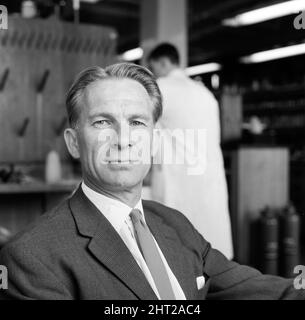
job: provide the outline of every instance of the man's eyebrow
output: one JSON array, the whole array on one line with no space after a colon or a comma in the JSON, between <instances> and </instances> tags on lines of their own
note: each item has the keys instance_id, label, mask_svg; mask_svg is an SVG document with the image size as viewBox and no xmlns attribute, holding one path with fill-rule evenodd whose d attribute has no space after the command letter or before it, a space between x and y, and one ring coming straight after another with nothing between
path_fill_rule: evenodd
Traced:
<instances>
[{"instance_id":1,"label":"man's eyebrow","mask_svg":"<svg viewBox=\"0 0 305 320\"><path fill-rule=\"evenodd\" d=\"M129 116L128 119L131 120L138 119L142 119L148 121L150 120L150 117L148 115L142 114L133 114Z\"/></svg>"},{"instance_id":2,"label":"man's eyebrow","mask_svg":"<svg viewBox=\"0 0 305 320\"><path fill-rule=\"evenodd\" d=\"M89 114L89 119L92 120L97 117L103 117L111 120L115 120L115 115L111 113L107 112L100 112L98 113L94 113L90 115Z\"/></svg>"},{"instance_id":3,"label":"man's eyebrow","mask_svg":"<svg viewBox=\"0 0 305 320\"><path fill-rule=\"evenodd\" d=\"M89 115L89 119L92 120L95 118L99 117L103 117L114 121L116 120L116 118L115 114L107 112L99 112L101 113L96 113ZM135 113L128 116L128 119L131 120L138 119L142 119L149 122L150 118L148 115L139 113Z\"/></svg>"}]
</instances>

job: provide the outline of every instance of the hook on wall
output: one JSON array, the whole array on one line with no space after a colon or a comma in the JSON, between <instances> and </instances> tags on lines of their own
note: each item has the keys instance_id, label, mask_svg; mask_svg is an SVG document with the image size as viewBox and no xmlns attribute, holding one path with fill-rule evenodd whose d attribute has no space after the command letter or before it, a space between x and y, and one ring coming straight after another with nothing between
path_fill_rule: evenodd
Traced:
<instances>
[{"instance_id":1,"label":"hook on wall","mask_svg":"<svg viewBox=\"0 0 305 320\"><path fill-rule=\"evenodd\" d=\"M63 117L58 126L54 127L54 130L57 136L60 136L62 132L66 125L67 121L67 117Z\"/></svg>"},{"instance_id":2,"label":"hook on wall","mask_svg":"<svg viewBox=\"0 0 305 320\"><path fill-rule=\"evenodd\" d=\"M6 68L0 80L0 91L3 91L5 87L5 85L7 81L9 74L10 71L9 68Z\"/></svg>"},{"instance_id":3,"label":"hook on wall","mask_svg":"<svg viewBox=\"0 0 305 320\"><path fill-rule=\"evenodd\" d=\"M42 77L40 82L38 83L37 90L38 93L42 93L44 89L48 79L50 72L50 70L46 69Z\"/></svg>"},{"instance_id":4,"label":"hook on wall","mask_svg":"<svg viewBox=\"0 0 305 320\"><path fill-rule=\"evenodd\" d=\"M20 138L21 137L25 136L26 131L30 121L29 117L26 117L23 121L22 125L18 128L20 129L17 129L17 134Z\"/></svg>"}]
</instances>

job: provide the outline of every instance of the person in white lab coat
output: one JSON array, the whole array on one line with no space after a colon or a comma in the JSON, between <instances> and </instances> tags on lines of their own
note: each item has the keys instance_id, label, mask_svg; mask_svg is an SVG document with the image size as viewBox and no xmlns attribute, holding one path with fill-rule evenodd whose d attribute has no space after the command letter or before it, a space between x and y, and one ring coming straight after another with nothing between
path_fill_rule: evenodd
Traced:
<instances>
[{"instance_id":1,"label":"person in white lab coat","mask_svg":"<svg viewBox=\"0 0 305 320\"><path fill-rule=\"evenodd\" d=\"M202 84L189 78L179 66L179 55L177 49L170 44L164 43L155 48L148 57L150 67L158 79L158 83L163 97L163 114L159 122L159 128L164 129L162 136L165 150L175 147L176 157L184 157L184 152L189 155L190 144L185 143L186 139L178 138L172 141L171 130L180 129L184 132L188 129L205 129L206 135L206 157L202 159L202 167L205 167L204 173L190 174L190 167L188 163L181 164L177 161L170 164L153 165L151 176L151 195L152 199L183 212L199 232L211 242L212 246L220 251L230 259L233 257L233 250L231 228L228 204L228 195L222 154L220 146L220 127L218 103L210 91Z\"/></svg>"}]
</instances>

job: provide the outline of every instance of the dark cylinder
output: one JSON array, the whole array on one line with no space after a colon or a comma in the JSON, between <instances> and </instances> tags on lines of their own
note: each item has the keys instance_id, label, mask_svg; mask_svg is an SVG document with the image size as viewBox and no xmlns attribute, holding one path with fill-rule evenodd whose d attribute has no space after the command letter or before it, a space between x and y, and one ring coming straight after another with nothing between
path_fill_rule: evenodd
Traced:
<instances>
[{"instance_id":1,"label":"dark cylinder","mask_svg":"<svg viewBox=\"0 0 305 320\"><path fill-rule=\"evenodd\" d=\"M294 271L294 267L299 264L299 250L300 228L300 219L293 206L289 204L283 211L280 218L280 272L281 276L286 277L295 277Z\"/></svg>"},{"instance_id":2,"label":"dark cylinder","mask_svg":"<svg viewBox=\"0 0 305 320\"><path fill-rule=\"evenodd\" d=\"M277 216L275 212L271 210L267 207L262 211L260 219L260 224L261 246L261 271L266 274L278 275L278 245L279 225Z\"/></svg>"}]
</instances>

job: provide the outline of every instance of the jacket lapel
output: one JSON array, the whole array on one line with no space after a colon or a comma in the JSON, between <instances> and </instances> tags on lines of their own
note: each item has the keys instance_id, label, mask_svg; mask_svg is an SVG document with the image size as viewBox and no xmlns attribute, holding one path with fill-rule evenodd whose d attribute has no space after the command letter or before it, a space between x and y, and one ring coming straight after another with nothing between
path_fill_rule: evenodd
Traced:
<instances>
[{"instance_id":1,"label":"jacket lapel","mask_svg":"<svg viewBox=\"0 0 305 320\"><path fill-rule=\"evenodd\" d=\"M168 226L163 220L162 218L147 208L144 207L146 221L162 252L169 266L176 277L185 295L187 300L194 299L194 293L198 292L195 277L191 271L192 267L188 265L188 262L185 255L183 254L179 239L173 229Z\"/></svg>"},{"instance_id":2,"label":"jacket lapel","mask_svg":"<svg viewBox=\"0 0 305 320\"><path fill-rule=\"evenodd\" d=\"M91 237L88 247L91 253L131 290L139 299L152 300L156 300L157 298L142 271L123 241L107 219L99 211L83 193L80 186L78 189L70 200L70 207L79 231L82 235Z\"/></svg>"}]
</instances>

